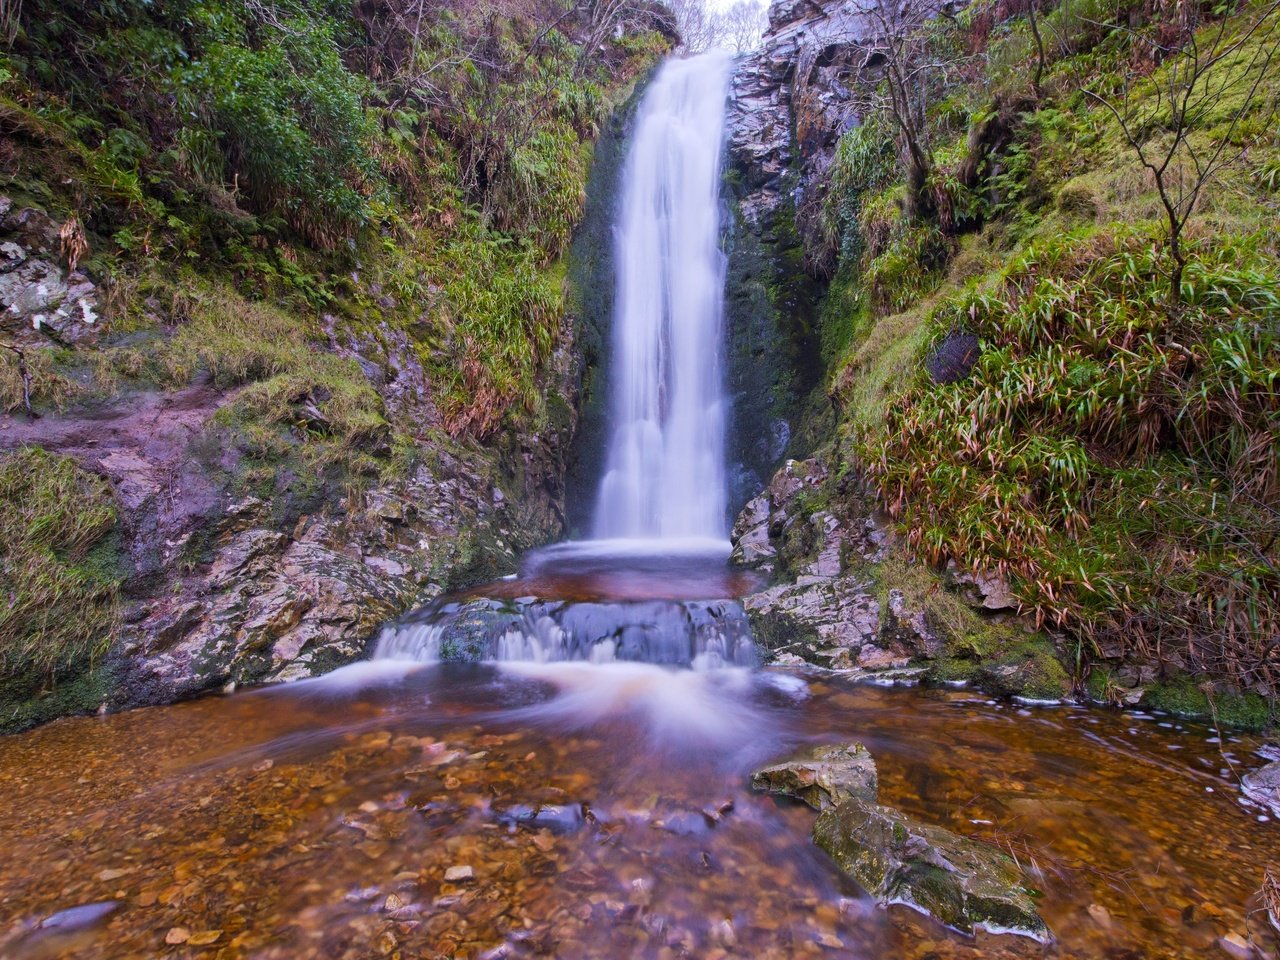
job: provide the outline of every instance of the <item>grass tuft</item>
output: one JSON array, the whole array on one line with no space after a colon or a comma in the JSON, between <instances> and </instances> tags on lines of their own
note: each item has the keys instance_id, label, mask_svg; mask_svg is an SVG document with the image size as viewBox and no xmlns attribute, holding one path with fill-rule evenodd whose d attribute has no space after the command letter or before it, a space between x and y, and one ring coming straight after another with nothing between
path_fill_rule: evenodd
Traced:
<instances>
[{"instance_id":1,"label":"grass tuft","mask_svg":"<svg viewBox=\"0 0 1280 960\"><path fill-rule=\"evenodd\" d=\"M117 516L107 482L79 468L73 461L34 448L0 457L0 501L7 505L0 515L0 677L35 675L51 677L61 670L86 668L107 649L119 621L118 597L122 579L113 533Z\"/></svg>"}]
</instances>

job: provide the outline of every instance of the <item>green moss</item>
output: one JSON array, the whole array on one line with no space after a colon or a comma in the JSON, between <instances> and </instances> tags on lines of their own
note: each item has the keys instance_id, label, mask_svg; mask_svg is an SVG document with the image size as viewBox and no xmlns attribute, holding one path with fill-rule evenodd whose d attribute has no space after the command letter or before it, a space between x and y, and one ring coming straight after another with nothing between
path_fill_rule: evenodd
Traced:
<instances>
[{"instance_id":1,"label":"green moss","mask_svg":"<svg viewBox=\"0 0 1280 960\"><path fill-rule=\"evenodd\" d=\"M60 717L93 713L109 700L116 687L115 670L108 664L96 664L81 671L51 680L47 676L30 674L0 678L0 734L13 733Z\"/></svg>"},{"instance_id":2,"label":"green moss","mask_svg":"<svg viewBox=\"0 0 1280 960\"><path fill-rule=\"evenodd\" d=\"M942 684L959 683L971 684L977 681L979 677L979 664L973 660L947 656L931 662L927 674L927 678L930 682Z\"/></svg>"},{"instance_id":3,"label":"green moss","mask_svg":"<svg viewBox=\"0 0 1280 960\"><path fill-rule=\"evenodd\" d=\"M112 536L117 514L107 482L80 469L73 460L30 448L0 458L0 585L7 602L0 607L0 676L52 678L61 673L83 671L108 647L119 619L118 598L123 575L118 545Z\"/></svg>"},{"instance_id":4,"label":"green moss","mask_svg":"<svg viewBox=\"0 0 1280 960\"><path fill-rule=\"evenodd\" d=\"M1058 701L1070 696L1073 686L1052 642L1047 637L1020 635L1011 631L991 631L981 635L957 638L948 644L946 656L930 663L926 676L929 681L939 683L965 681L994 696L1027 698L1031 700Z\"/></svg>"},{"instance_id":5,"label":"green moss","mask_svg":"<svg viewBox=\"0 0 1280 960\"><path fill-rule=\"evenodd\" d=\"M1186 674L1180 674L1151 685L1147 688L1141 701L1142 706L1171 713L1180 716L1247 730L1258 731L1271 726L1275 719L1275 705L1256 693L1243 694L1214 688L1220 685L1200 680Z\"/></svg>"}]
</instances>

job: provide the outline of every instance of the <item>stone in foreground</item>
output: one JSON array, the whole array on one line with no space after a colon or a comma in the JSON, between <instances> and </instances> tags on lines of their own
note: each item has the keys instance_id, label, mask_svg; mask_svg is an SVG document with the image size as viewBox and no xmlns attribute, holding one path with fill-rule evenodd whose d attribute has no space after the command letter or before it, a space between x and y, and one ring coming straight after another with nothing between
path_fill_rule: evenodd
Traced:
<instances>
[{"instance_id":1,"label":"stone in foreground","mask_svg":"<svg viewBox=\"0 0 1280 960\"><path fill-rule=\"evenodd\" d=\"M857 796L821 813L814 827L813 839L842 869L882 903L900 903L912 906L963 932L972 933L976 927L995 933L1013 933L1047 943L1052 937L1036 911L1032 891L1025 887L1021 872L1008 856L991 846L957 836L944 829L920 823L896 811Z\"/></svg>"},{"instance_id":2,"label":"stone in foreground","mask_svg":"<svg viewBox=\"0 0 1280 960\"><path fill-rule=\"evenodd\" d=\"M858 798L874 803L877 795L877 772L874 759L860 742L842 745L826 745L815 748L806 755L758 770L752 776L752 787L756 790L793 797L802 801L820 812L831 808L846 800Z\"/></svg>"},{"instance_id":3,"label":"stone in foreground","mask_svg":"<svg viewBox=\"0 0 1280 960\"><path fill-rule=\"evenodd\" d=\"M1274 761L1247 775L1241 781L1242 791L1250 800L1265 806L1276 816L1280 816L1280 761Z\"/></svg>"}]
</instances>

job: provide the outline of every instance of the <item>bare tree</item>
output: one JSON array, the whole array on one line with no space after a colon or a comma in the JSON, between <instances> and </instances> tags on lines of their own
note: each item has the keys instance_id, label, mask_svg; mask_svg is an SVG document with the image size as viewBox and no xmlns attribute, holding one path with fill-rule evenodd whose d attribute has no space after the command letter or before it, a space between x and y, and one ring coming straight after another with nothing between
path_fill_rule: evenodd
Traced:
<instances>
[{"instance_id":1,"label":"bare tree","mask_svg":"<svg viewBox=\"0 0 1280 960\"><path fill-rule=\"evenodd\" d=\"M1046 50L1040 29L1036 7L1038 0L1028 0L1028 17L1029 25L1036 48L1037 56L1032 82L1032 87L1035 98L1038 102L1043 99L1042 79L1046 68Z\"/></svg>"},{"instance_id":2,"label":"bare tree","mask_svg":"<svg viewBox=\"0 0 1280 960\"><path fill-rule=\"evenodd\" d=\"M666 0L675 17L683 49L694 54L719 47L739 54L758 46L767 23L767 3L763 0L738 0L730 7L720 10L710 9L707 0Z\"/></svg>"},{"instance_id":3,"label":"bare tree","mask_svg":"<svg viewBox=\"0 0 1280 960\"><path fill-rule=\"evenodd\" d=\"M675 17L682 47L691 52L702 52L715 46L718 39L718 26L708 8L705 0L668 0L668 5Z\"/></svg>"},{"instance_id":4,"label":"bare tree","mask_svg":"<svg viewBox=\"0 0 1280 960\"><path fill-rule=\"evenodd\" d=\"M736 53L741 53L754 49L759 45L768 21L766 0L739 0L727 9L715 15L719 25L720 45Z\"/></svg>"},{"instance_id":5,"label":"bare tree","mask_svg":"<svg viewBox=\"0 0 1280 960\"><path fill-rule=\"evenodd\" d=\"M1247 146L1235 142L1242 121L1258 103L1263 84L1274 68L1280 48L1280 0L1272 0L1244 22L1225 16L1206 38L1198 38L1193 23L1183 26L1184 45L1176 49L1134 32L1133 42L1149 45L1156 61L1164 64L1150 80L1131 78L1117 96L1106 95L1085 87L1084 94L1107 109L1119 124L1124 140L1153 179L1164 212L1166 249L1170 260L1168 300L1175 310L1182 302L1182 281L1187 263L1184 231L1207 184L1241 158ZM1225 128L1206 143L1193 136L1225 102L1238 104L1227 114Z\"/></svg>"},{"instance_id":6,"label":"bare tree","mask_svg":"<svg viewBox=\"0 0 1280 960\"><path fill-rule=\"evenodd\" d=\"M22 8L22 0L0 0L0 44L11 46L17 38L20 28Z\"/></svg>"},{"instance_id":7,"label":"bare tree","mask_svg":"<svg viewBox=\"0 0 1280 960\"><path fill-rule=\"evenodd\" d=\"M899 3L882 3L877 0L855 0L854 7L865 35L863 46L866 51L862 71L865 82L860 85L860 111L865 115L880 113L885 115L896 132L898 149L906 180L908 216L918 219L931 218L937 210L927 186L934 164L927 122L928 106L954 64L933 55L926 27L929 21L942 13L942 0L903 0Z\"/></svg>"}]
</instances>

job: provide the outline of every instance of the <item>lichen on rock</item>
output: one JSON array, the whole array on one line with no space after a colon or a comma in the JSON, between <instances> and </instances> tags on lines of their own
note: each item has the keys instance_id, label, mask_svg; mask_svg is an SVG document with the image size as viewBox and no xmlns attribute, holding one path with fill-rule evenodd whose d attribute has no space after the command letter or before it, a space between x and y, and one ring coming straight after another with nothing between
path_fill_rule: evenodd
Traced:
<instances>
[{"instance_id":1,"label":"lichen on rock","mask_svg":"<svg viewBox=\"0 0 1280 960\"><path fill-rule=\"evenodd\" d=\"M1035 909L1035 896L1012 859L997 848L956 835L942 828L924 824L895 810L855 797L819 814L813 833L815 842L847 873L881 902L906 904L930 915L949 926L970 934L978 927L997 933L1013 933L1047 943L1051 935Z\"/></svg>"},{"instance_id":2,"label":"lichen on rock","mask_svg":"<svg viewBox=\"0 0 1280 960\"><path fill-rule=\"evenodd\" d=\"M757 770L752 774L751 783L755 790L796 798L821 812L849 799L860 798L874 802L877 795L877 769L873 758L861 742L842 745L827 745L816 747L804 755Z\"/></svg>"}]
</instances>

